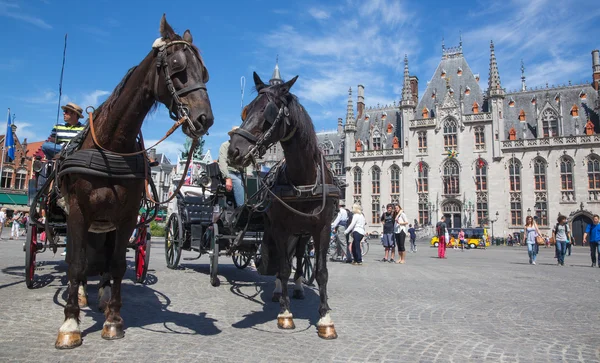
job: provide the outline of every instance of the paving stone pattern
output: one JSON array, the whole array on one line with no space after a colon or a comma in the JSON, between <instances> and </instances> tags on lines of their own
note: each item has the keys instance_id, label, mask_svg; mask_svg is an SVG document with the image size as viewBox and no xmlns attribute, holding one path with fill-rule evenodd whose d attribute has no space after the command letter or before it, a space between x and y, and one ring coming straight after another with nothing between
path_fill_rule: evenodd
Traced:
<instances>
[{"instance_id":1,"label":"paving stone pattern","mask_svg":"<svg viewBox=\"0 0 600 363\"><path fill-rule=\"evenodd\" d=\"M589 249L579 247L567 258L565 267L556 266L552 249L541 248L537 266L529 265L525 247L499 247L463 252L448 249L446 261L435 258L437 251L422 240L418 254L408 254L406 265L378 262L383 256L383 248L374 241L362 267L329 262L329 301L339 338L334 341L321 341L316 332L318 293L315 287L307 289L305 301L292 300L296 331L281 331L276 326L278 304L270 302L274 278L259 276L253 269L237 270L229 258L221 257L221 286L215 289L209 285L207 256L195 261L182 261L182 270L170 270L165 267L163 241L153 241L148 285L133 284L133 252L128 253L129 268L124 281L122 314L126 325L125 339L105 342L100 336L104 316L97 309L97 278L91 278L89 291L91 307L82 311L83 346L73 350L59 351L53 347L57 331L62 322L66 293L66 265L61 257L48 252L38 255L41 286L29 291L24 284L24 258L22 240L0 240L0 312L3 323L0 328L0 361L131 362L154 361L185 362L594 362L600 361L600 268L590 268ZM194 257L192 253L186 252L183 257Z\"/></svg>"}]
</instances>

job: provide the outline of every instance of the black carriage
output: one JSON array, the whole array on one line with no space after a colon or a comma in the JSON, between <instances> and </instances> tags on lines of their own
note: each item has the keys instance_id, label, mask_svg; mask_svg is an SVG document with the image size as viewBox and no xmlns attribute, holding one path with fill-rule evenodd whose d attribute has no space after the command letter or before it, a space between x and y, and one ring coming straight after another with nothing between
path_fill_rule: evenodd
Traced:
<instances>
[{"instance_id":1,"label":"black carriage","mask_svg":"<svg viewBox=\"0 0 600 363\"><path fill-rule=\"evenodd\" d=\"M53 188L55 182L55 160L44 162L37 158L33 164L34 177L29 181L28 190L28 205L30 209L29 216L26 227L26 238L24 246L25 254L25 268L26 286L31 289L35 284L36 257L38 253L42 253L49 250L55 253L61 248L67 248L67 220L65 210L60 206L62 202L59 195ZM131 239L128 248L135 251L135 267L136 275L135 282L144 283L146 278L150 255L150 233L148 233L148 224L150 220L147 214L140 217L140 222L136 228L135 237Z\"/></svg>"},{"instance_id":2,"label":"black carriage","mask_svg":"<svg viewBox=\"0 0 600 363\"><path fill-rule=\"evenodd\" d=\"M165 254L167 266L172 269L178 268L183 250L197 252L198 256L191 258L184 258L184 260L196 260L205 254L209 256L210 281L213 286L218 286L220 282L218 275L218 260L220 255L231 256L235 266L240 269L244 269L254 260L258 265L260 261L260 246L262 241L264 228L264 213L256 209L258 202L256 194L259 182L258 175L246 176L245 184L246 204L236 207L232 192L227 192L217 163L208 164L205 174L197 182L197 187L178 192L175 205L170 215L166 226L165 247ZM305 284L312 284L314 280L313 268L314 264L314 255L310 244L305 255L303 271Z\"/></svg>"}]
</instances>

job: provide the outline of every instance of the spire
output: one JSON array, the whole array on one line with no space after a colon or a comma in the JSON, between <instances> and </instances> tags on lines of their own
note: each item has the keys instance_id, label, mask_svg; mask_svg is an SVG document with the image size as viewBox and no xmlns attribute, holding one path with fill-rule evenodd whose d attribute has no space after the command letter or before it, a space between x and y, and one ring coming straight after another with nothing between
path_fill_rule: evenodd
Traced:
<instances>
[{"instance_id":1,"label":"spire","mask_svg":"<svg viewBox=\"0 0 600 363\"><path fill-rule=\"evenodd\" d=\"M521 59L521 91L526 91L526 84L525 69L523 59Z\"/></svg>"},{"instance_id":2,"label":"spire","mask_svg":"<svg viewBox=\"0 0 600 363\"><path fill-rule=\"evenodd\" d=\"M273 72L272 77L269 81L270 86L271 85L276 85L284 83L281 77L280 72L278 65L278 56L277 54L276 60L276 64Z\"/></svg>"},{"instance_id":3,"label":"spire","mask_svg":"<svg viewBox=\"0 0 600 363\"><path fill-rule=\"evenodd\" d=\"M410 79L408 64L408 59L405 53L404 62L404 77L402 95L401 103L401 107L415 107L415 103L413 99L412 90Z\"/></svg>"},{"instance_id":4,"label":"spire","mask_svg":"<svg viewBox=\"0 0 600 363\"><path fill-rule=\"evenodd\" d=\"M352 96L352 91L350 86L348 93L349 92L348 102L347 106L346 123L346 124L353 123L354 123L354 114Z\"/></svg>"},{"instance_id":5,"label":"spire","mask_svg":"<svg viewBox=\"0 0 600 363\"><path fill-rule=\"evenodd\" d=\"M504 90L501 87L501 85L499 73L496 60L493 41L490 41L490 65L488 87L488 95L493 96L500 96L504 94Z\"/></svg>"}]
</instances>

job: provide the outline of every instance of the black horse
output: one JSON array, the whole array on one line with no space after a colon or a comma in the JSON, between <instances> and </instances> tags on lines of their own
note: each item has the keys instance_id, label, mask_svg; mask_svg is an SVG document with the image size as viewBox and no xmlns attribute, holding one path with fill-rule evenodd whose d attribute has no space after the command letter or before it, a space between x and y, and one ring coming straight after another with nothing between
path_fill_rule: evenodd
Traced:
<instances>
[{"instance_id":1,"label":"black horse","mask_svg":"<svg viewBox=\"0 0 600 363\"><path fill-rule=\"evenodd\" d=\"M316 262L316 280L319 286L320 299L318 333L321 338L335 339L337 335L329 313L330 309L327 302L327 289L328 273L326 265L331 223L339 200L339 188L334 185L334 177L319 148L311 118L293 94L289 92L298 77L279 85L268 86L254 73L255 86L258 93L256 98L244 108L242 115L243 124L232 134L228 154L230 163L245 167L252 163L253 159L262 156L270 145L280 142L286 159L280 164L274 185L268 192L273 201L266 213L265 231L262 247L262 262L270 265L263 270L276 270L277 276L274 298L279 297L281 310L278 316L278 326L283 329L291 329L295 327L290 309L287 285L291 272L291 262L294 255L302 257L307 236L312 236L314 241ZM297 287L302 285L301 268L297 268L294 279Z\"/></svg>"}]
</instances>

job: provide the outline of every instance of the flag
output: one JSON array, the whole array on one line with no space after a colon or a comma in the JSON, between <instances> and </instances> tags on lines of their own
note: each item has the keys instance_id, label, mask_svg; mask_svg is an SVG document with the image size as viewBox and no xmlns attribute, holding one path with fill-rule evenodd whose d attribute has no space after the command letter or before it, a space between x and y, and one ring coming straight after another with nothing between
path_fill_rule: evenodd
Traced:
<instances>
[{"instance_id":1,"label":"flag","mask_svg":"<svg viewBox=\"0 0 600 363\"><path fill-rule=\"evenodd\" d=\"M482 156L479 156L478 161L478 165L479 169L481 169L485 166L485 162L484 161L481 157Z\"/></svg>"},{"instance_id":2,"label":"flag","mask_svg":"<svg viewBox=\"0 0 600 363\"><path fill-rule=\"evenodd\" d=\"M12 124L11 120L10 109L8 110L8 114L7 131L5 137L5 150L7 151L7 155L10 160L8 161L13 161L15 158L15 153L14 136L12 130Z\"/></svg>"}]
</instances>

